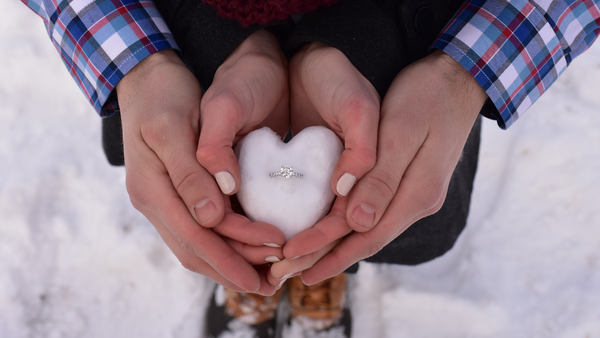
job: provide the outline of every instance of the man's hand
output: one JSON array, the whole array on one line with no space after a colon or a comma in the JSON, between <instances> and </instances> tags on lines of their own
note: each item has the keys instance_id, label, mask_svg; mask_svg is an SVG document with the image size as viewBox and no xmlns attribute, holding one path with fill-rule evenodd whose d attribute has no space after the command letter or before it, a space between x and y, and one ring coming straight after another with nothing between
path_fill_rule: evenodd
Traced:
<instances>
[{"instance_id":1,"label":"man's hand","mask_svg":"<svg viewBox=\"0 0 600 338\"><path fill-rule=\"evenodd\" d=\"M437 212L442 206L450 180L470 131L487 95L474 79L455 61L444 53L438 51L404 69L394 80L383 101L379 126L377 163L374 168L359 181L347 199L337 199L331 213L313 227L291 239L283 250L287 258L312 254L315 258L324 255L319 261L301 262L294 266L295 260L273 265L271 280L299 270L316 262L313 266L302 273L303 282L312 284L340 273L353 264L376 253L419 219ZM322 253L328 245L352 232L327 254Z\"/></svg>"},{"instance_id":2,"label":"man's hand","mask_svg":"<svg viewBox=\"0 0 600 338\"><path fill-rule=\"evenodd\" d=\"M211 131L223 129L222 123L230 124L248 132L253 124L272 123L276 128L287 129L287 114L274 115L274 108L269 111L261 110L262 116L242 114L235 116L225 110L226 120L203 116L204 120L201 125L201 91L197 81L173 51L161 51L150 56L128 73L117 87L122 114L127 185L132 203L152 222L163 239L186 268L204 275L233 290L271 294L275 289L267 282L265 269L255 269L251 264L264 264L267 256L283 257L279 246L285 242L284 234L274 226L264 223L254 223L232 211L228 196L224 195L211 174L198 161L202 156L202 147L197 148L201 126L210 136ZM249 85L257 85L255 78L268 73L264 68L249 68L246 57L263 59L263 55L251 49L237 48L228 59L229 72L237 73L238 77L228 79L235 84L227 88L228 81L222 79L227 72L220 68L213 83L232 94L220 101L227 105L227 98L244 96ZM275 83L261 82L251 93L257 99L252 102L242 102L239 106L244 114L251 107L266 108ZM221 159L217 156L210 159L211 164L221 162L231 165L229 158ZM213 132L214 137L203 137L210 142L223 140L221 134ZM245 45L252 44L252 39L248 38ZM287 95L285 97L283 106L287 106Z\"/></svg>"}]
</instances>

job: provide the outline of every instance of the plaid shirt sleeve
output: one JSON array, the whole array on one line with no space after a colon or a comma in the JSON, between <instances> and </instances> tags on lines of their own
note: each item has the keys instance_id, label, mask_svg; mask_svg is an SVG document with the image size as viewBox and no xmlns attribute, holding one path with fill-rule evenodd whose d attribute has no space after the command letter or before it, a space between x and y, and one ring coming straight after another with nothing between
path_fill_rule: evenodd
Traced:
<instances>
[{"instance_id":1,"label":"plaid shirt sleeve","mask_svg":"<svg viewBox=\"0 0 600 338\"><path fill-rule=\"evenodd\" d=\"M587 49L595 40L600 33L600 0L539 0L535 1L519 0L474 0L465 2L431 47L442 50L454 58L474 77L487 93L497 110L487 113L488 117L496 119L501 128L506 129L520 117L547 89L567 67L573 59Z\"/></svg>"},{"instance_id":2,"label":"plaid shirt sleeve","mask_svg":"<svg viewBox=\"0 0 600 338\"><path fill-rule=\"evenodd\" d=\"M160 50L178 48L167 26L151 0L22 0L22 2L35 12L44 20L49 35L71 75L91 103L101 116L109 116L117 110L116 96L111 94L116 85L127 72L149 55Z\"/></svg>"}]
</instances>

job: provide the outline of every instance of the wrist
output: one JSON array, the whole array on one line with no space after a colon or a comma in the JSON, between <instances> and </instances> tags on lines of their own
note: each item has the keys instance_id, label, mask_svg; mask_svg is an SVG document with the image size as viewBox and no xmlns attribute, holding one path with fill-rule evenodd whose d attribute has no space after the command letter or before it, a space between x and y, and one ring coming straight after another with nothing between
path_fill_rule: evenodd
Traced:
<instances>
[{"instance_id":1,"label":"wrist","mask_svg":"<svg viewBox=\"0 0 600 338\"><path fill-rule=\"evenodd\" d=\"M457 104L459 104L468 111L474 111L478 114L481 109L488 98L487 93L469 72L451 56L440 50L437 50L428 56L434 63L437 70L442 74L445 81L452 94L456 99Z\"/></svg>"},{"instance_id":2,"label":"wrist","mask_svg":"<svg viewBox=\"0 0 600 338\"><path fill-rule=\"evenodd\" d=\"M253 55L263 57L277 64L281 64L287 66L287 59L281 50L278 39L270 32L264 29L255 32L247 38L235 49L224 63L232 65L236 63L240 58Z\"/></svg>"},{"instance_id":3,"label":"wrist","mask_svg":"<svg viewBox=\"0 0 600 338\"><path fill-rule=\"evenodd\" d=\"M168 49L159 51L148 56L135 66L117 83L116 87L117 93L120 97L124 94L128 93L135 89L139 83L145 82L151 70L152 71L158 69L165 65L177 64L176 65L186 66L174 50Z\"/></svg>"}]
</instances>

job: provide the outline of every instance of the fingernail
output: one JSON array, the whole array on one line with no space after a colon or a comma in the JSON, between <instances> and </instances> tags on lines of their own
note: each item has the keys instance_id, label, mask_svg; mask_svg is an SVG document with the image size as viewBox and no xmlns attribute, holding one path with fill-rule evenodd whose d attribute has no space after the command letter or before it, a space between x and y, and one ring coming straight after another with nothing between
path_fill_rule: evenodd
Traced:
<instances>
[{"instance_id":1,"label":"fingernail","mask_svg":"<svg viewBox=\"0 0 600 338\"><path fill-rule=\"evenodd\" d=\"M282 246L275 243L263 243L264 246L276 248L280 248Z\"/></svg>"},{"instance_id":2,"label":"fingernail","mask_svg":"<svg viewBox=\"0 0 600 338\"><path fill-rule=\"evenodd\" d=\"M280 262L280 259L278 257L274 256L267 256L264 260L267 262L273 263Z\"/></svg>"},{"instance_id":3,"label":"fingernail","mask_svg":"<svg viewBox=\"0 0 600 338\"><path fill-rule=\"evenodd\" d=\"M290 260L294 260L302 256L297 256L289 259Z\"/></svg>"},{"instance_id":4,"label":"fingernail","mask_svg":"<svg viewBox=\"0 0 600 338\"><path fill-rule=\"evenodd\" d=\"M201 224L208 220L209 219L216 213L217 209L214 203L209 199L207 199L200 201L194 208L195 214L198 222Z\"/></svg>"},{"instance_id":5,"label":"fingernail","mask_svg":"<svg viewBox=\"0 0 600 338\"><path fill-rule=\"evenodd\" d=\"M348 173L346 173L340 177L337 183L336 187L338 194L342 196L346 196L350 191L354 185L356 181L357 178L353 175Z\"/></svg>"},{"instance_id":6,"label":"fingernail","mask_svg":"<svg viewBox=\"0 0 600 338\"><path fill-rule=\"evenodd\" d=\"M230 194L235 188L235 181L231 174L226 171L222 171L217 173L214 176L221 190L224 194Z\"/></svg>"},{"instance_id":7,"label":"fingernail","mask_svg":"<svg viewBox=\"0 0 600 338\"><path fill-rule=\"evenodd\" d=\"M367 204L359 204L352 213L352 217L354 221L363 226L367 228L372 228L374 224L375 216L375 210Z\"/></svg>"},{"instance_id":8,"label":"fingernail","mask_svg":"<svg viewBox=\"0 0 600 338\"><path fill-rule=\"evenodd\" d=\"M286 282L287 278L283 279L281 279L281 280L276 288L278 291L282 286L282 285Z\"/></svg>"}]
</instances>

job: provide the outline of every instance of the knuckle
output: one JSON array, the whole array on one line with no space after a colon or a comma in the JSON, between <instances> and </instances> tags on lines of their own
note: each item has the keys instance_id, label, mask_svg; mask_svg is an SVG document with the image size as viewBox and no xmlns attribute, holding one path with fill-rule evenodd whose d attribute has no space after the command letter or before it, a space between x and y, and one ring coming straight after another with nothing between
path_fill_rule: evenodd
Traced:
<instances>
[{"instance_id":1,"label":"knuckle","mask_svg":"<svg viewBox=\"0 0 600 338\"><path fill-rule=\"evenodd\" d=\"M155 113L151 120L147 121L140 126L140 130L144 140L151 148L154 145L158 145L166 143L168 136L168 128L166 128L172 121L170 114L162 113Z\"/></svg>"},{"instance_id":2,"label":"knuckle","mask_svg":"<svg viewBox=\"0 0 600 338\"><path fill-rule=\"evenodd\" d=\"M221 89L216 92L212 91L208 91L203 99L201 107L203 119L205 119L208 114L219 116L219 118L225 121L237 121L243 110L244 102L248 97L244 96L243 100L233 92L234 88L227 88L225 89ZM245 87L241 81L237 80L239 82L233 82L232 87ZM239 88L242 89L246 88Z\"/></svg>"},{"instance_id":3,"label":"knuckle","mask_svg":"<svg viewBox=\"0 0 600 338\"><path fill-rule=\"evenodd\" d=\"M133 205L135 209L139 210L148 205L147 196L144 192L144 185L140 180L127 177L126 180L126 189L128 193L131 204Z\"/></svg>"},{"instance_id":4,"label":"knuckle","mask_svg":"<svg viewBox=\"0 0 600 338\"><path fill-rule=\"evenodd\" d=\"M196 255L195 249L193 245L191 244L192 242L188 240L178 239L179 240L179 244L185 251L193 254Z\"/></svg>"},{"instance_id":5,"label":"knuckle","mask_svg":"<svg viewBox=\"0 0 600 338\"><path fill-rule=\"evenodd\" d=\"M378 116L379 108L379 103L361 92L354 92L346 99L341 108L345 115L345 118L349 124L356 125L361 125L366 119L371 119L375 116Z\"/></svg>"},{"instance_id":6,"label":"knuckle","mask_svg":"<svg viewBox=\"0 0 600 338\"><path fill-rule=\"evenodd\" d=\"M381 171L376 171L364 177L370 189L376 191L380 195L387 199L392 199L397 189L396 185L392 185L391 181L392 182L397 182L394 177Z\"/></svg>"},{"instance_id":7,"label":"knuckle","mask_svg":"<svg viewBox=\"0 0 600 338\"><path fill-rule=\"evenodd\" d=\"M205 165L205 164L210 162L214 159L218 159L219 157L219 148L216 147L211 145L201 144L200 144L197 149L196 154L197 159L201 165Z\"/></svg>"},{"instance_id":8,"label":"knuckle","mask_svg":"<svg viewBox=\"0 0 600 338\"><path fill-rule=\"evenodd\" d=\"M419 193L415 194L414 199L417 209L429 215L436 213L440 209L443 204L445 195L446 188L446 184L444 179L439 176L433 176L425 183Z\"/></svg>"},{"instance_id":9,"label":"knuckle","mask_svg":"<svg viewBox=\"0 0 600 338\"><path fill-rule=\"evenodd\" d=\"M171 174L174 186L179 195L180 195L186 204L192 201L187 201L187 198L185 198L188 194L189 191L197 191L196 185L198 181L198 176L195 171L190 169L177 170L173 170L173 174ZM188 205L188 207L193 207L193 205Z\"/></svg>"},{"instance_id":10,"label":"knuckle","mask_svg":"<svg viewBox=\"0 0 600 338\"><path fill-rule=\"evenodd\" d=\"M371 169L376 165L377 157L376 150L374 149L364 149L359 152L359 156L365 166Z\"/></svg>"},{"instance_id":11,"label":"knuckle","mask_svg":"<svg viewBox=\"0 0 600 338\"><path fill-rule=\"evenodd\" d=\"M363 259L368 258L373 256L377 253L382 250L386 243L381 241L369 241L369 240L365 238L364 240L365 244L365 250L363 255Z\"/></svg>"},{"instance_id":12,"label":"knuckle","mask_svg":"<svg viewBox=\"0 0 600 338\"><path fill-rule=\"evenodd\" d=\"M367 238L365 234L361 234L360 238L361 242L359 245L363 248L362 253L363 251L362 258L363 259L370 257L371 257L383 249L383 248L386 244L385 242L378 240L372 240L368 238Z\"/></svg>"},{"instance_id":13,"label":"knuckle","mask_svg":"<svg viewBox=\"0 0 600 338\"><path fill-rule=\"evenodd\" d=\"M373 242L368 248L367 257L371 257L377 253L382 250L385 245L385 243L383 242Z\"/></svg>"}]
</instances>

